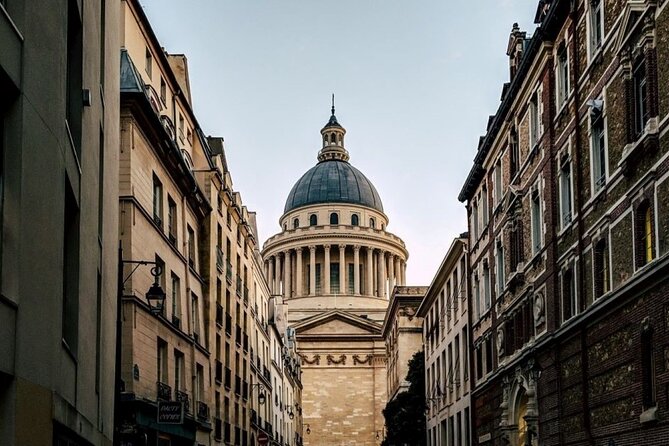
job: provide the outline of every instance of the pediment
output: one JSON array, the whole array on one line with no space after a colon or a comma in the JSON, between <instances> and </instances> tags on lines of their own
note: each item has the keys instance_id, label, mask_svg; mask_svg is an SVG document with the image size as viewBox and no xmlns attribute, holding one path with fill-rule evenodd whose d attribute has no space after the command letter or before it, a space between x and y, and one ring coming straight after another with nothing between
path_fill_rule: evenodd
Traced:
<instances>
[{"instance_id":1,"label":"pediment","mask_svg":"<svg viewBox=\"0 0 669 446\"><path fill-rule=\"evenodd\" d=\"M618 52L626 45L635 31L640 21L640 18L649 10L648 5L646 0L628 0L623 13L623 16L614 47L615 51Z\"/></svg>"},{"instance_id":2,"label":"pediment","mask_svg":"<svg viewBox=\"0 0 669 446\"><path fill-rule=\"evenodd\" d=\"M294 327L298 335L333 335L350 336L379 335L381 331L381 327L377 324L361 317L336 310L317 315L294 325Z\"/></svg>"}]
</instances>

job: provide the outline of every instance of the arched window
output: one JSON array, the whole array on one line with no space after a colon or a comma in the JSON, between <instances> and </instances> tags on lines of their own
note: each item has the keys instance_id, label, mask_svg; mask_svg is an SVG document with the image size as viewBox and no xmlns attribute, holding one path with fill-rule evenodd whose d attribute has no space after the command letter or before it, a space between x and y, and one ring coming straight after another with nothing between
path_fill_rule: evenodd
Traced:
<instances>
[{"instance_id":1,"label":"arched window","mask_svg":"<svg viewBox=\"0 0 669 446\"><path fill-rule=\"evenodd\" d=\"M369 226L374 229L375 227L375 220L374 218L370 218L369 222Z\"/></svg>"},{"instance_id":2,"label":"arched window","mask_svg":"<svg viewBox=\"0 0 669 446\"><path fill-rule=\"evenodd\" d=\"M330 216L330 224L333 225L338 225L339 223L338 214L336 213L331 213Z\"/></svg>"},{"instance_id":3,"label":"arched window","mask_svg":"<svg viewBox=\"0 0 669 446\"><path fill-rule=\"evenodd\" d=\"M353 214L351 218L351 225L354 226L358 226L359 224L359 218L357 214Z\"/></svg>"},{"instance_id":4,"label":"arched window","mask_svg":"<svg viewBox=\"0 0 669 446\"><path fill-rule=\"evenodd\" d=\"M295 229L299 228L299 218L295 218L293 221L293 228Z\"/></svg>"},{"instance_id":5,"label":"arched window","mask_svg":"<svg viewBox=\"0 0 669 446\"><path fill-rule=\"evenodd\" d=\"M381 230L385 230L385 224L382 223L381 226Z\"/></svg>"},{"instance_id":6,"label":"arched window","mask_svg":"<svg viewBox=\"0 0 669 446\"><path fill-rule=\"evenodd\" d=\"M336 135L337 134L333 133L331 135L331 142L333 145L336 144Z\"/></svg>"},{"instance_id":7,"label":"arched window","mask_svg":"<svg viewBox=\"0 0 669 446\"><path fill-rule=\"evenodd\" d=\"M518 439L517 446L525 446L527 442L528 425L525 417L527 414L527 407L528 399L527 394L523 391L519 397L516 409L516 423L518 427Z\"/></svg>"},{"instance_id":8,"label":"arched window","mask_svg":"<svg viewBox=\"0 0 669 446\"><path fill-rule=\"evenodd\" d=\"M287 226L285 223L283 226L283 230L286 231L287 230Z\"/></svg>"},{"instance_id":9,"label":"arched window","mask_svg":"<svg viewBox=\"0 0 669 446\"><path fill-rule=\"evenodd\" d=\"M316 226L317 224L317 215L315 214L311 214L309 218L310 226Z\"/></svg>"}]
</instances>

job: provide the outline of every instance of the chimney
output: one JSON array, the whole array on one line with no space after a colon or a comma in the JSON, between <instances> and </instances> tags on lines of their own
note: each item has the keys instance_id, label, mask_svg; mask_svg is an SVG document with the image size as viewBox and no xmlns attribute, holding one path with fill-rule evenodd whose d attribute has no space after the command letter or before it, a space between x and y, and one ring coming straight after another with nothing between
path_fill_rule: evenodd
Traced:
<instances>
[{"instance_id":1,"label":"chimney","mask_svg":"<svg viewBox=\"0 0 669 446\"><path fill-rule=\"evenodd\" d=\"M520 30L518 23L514 23L510 35L507 50L507 56L509 56L510 80L514 78L522 57L526 39L527 33Z\"/></svg>"}]
</instances>

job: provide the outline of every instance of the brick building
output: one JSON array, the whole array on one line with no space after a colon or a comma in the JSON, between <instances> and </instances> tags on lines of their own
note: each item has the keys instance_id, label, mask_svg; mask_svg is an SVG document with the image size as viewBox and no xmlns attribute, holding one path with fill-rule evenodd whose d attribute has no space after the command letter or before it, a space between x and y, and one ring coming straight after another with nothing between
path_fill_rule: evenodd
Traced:
<instances>
[{"instance_id":1,"label":"brick building","mask_svg":"<svg viewBox=\"0 0 669 446\"><path fill-rule=\"evenodd\" d=\"M466 202L469 215L474 390L472 395L473 441L482 445L523 444L666 444L669 433L669 307L667 303L669 262L669 148L665 137L669 113L669 14L666 1L646 0L539 1L535 20L537 27L531 38L514 25L509 41L510 81L504 85L500 107L488 121L487 133L480 140L474 164L458 198Z\"/></svg>"}]
</instances>

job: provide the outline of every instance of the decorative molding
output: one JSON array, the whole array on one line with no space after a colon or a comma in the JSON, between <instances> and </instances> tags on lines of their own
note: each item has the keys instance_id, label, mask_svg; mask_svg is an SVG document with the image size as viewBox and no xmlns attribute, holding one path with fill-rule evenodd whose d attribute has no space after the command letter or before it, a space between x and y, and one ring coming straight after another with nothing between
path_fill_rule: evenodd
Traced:
<instances>
[{"instance_id":1,"label":"decorative molding","mask_svg":"<svg viewBox=\"0 0 669 446\"><path fill-rule=\"evenodd\" d=\"M342 356L341 354L337 360L333 355L327 355L327 364L330 365L334 364L337 365L346 365L346 355L342 354Z\"/></svg>"},{"instance_id":2,"label":"decorative molding","mask_svg":"<svg viewBox=\"0 0 669 446\"><path fill-rule=\"evenodd\" d=\"M400 308L399 313L398 311L399 316L407 317L410 322L415 317L416 313L416 309L412 307L408 306L403 306L405 307Z\"/></svg>"},{"instance_id":3,"label":"decorative molding","mask_svg":"<svg viewBox=\"0 0 669 446\"><path fill-rule=\"evenodd\" d=\"M298 354L305 364L310 365L320 365L320 355L317 354L313 356L311 360L307 359L307 356L302 354Z\"/></svg>"},{"instance_id":4,"label":"decorative molding","mask_svg":"<svg viewBox=\"0 0 669 446\"><path fill-rule=\"evenodd\" d=\"M363 364L370 364L371 366L373 359L373 355L371 354L367 354L362 360L359 355L354 355L352 356L354 365Z\"/></svg>"}]
</instances>

